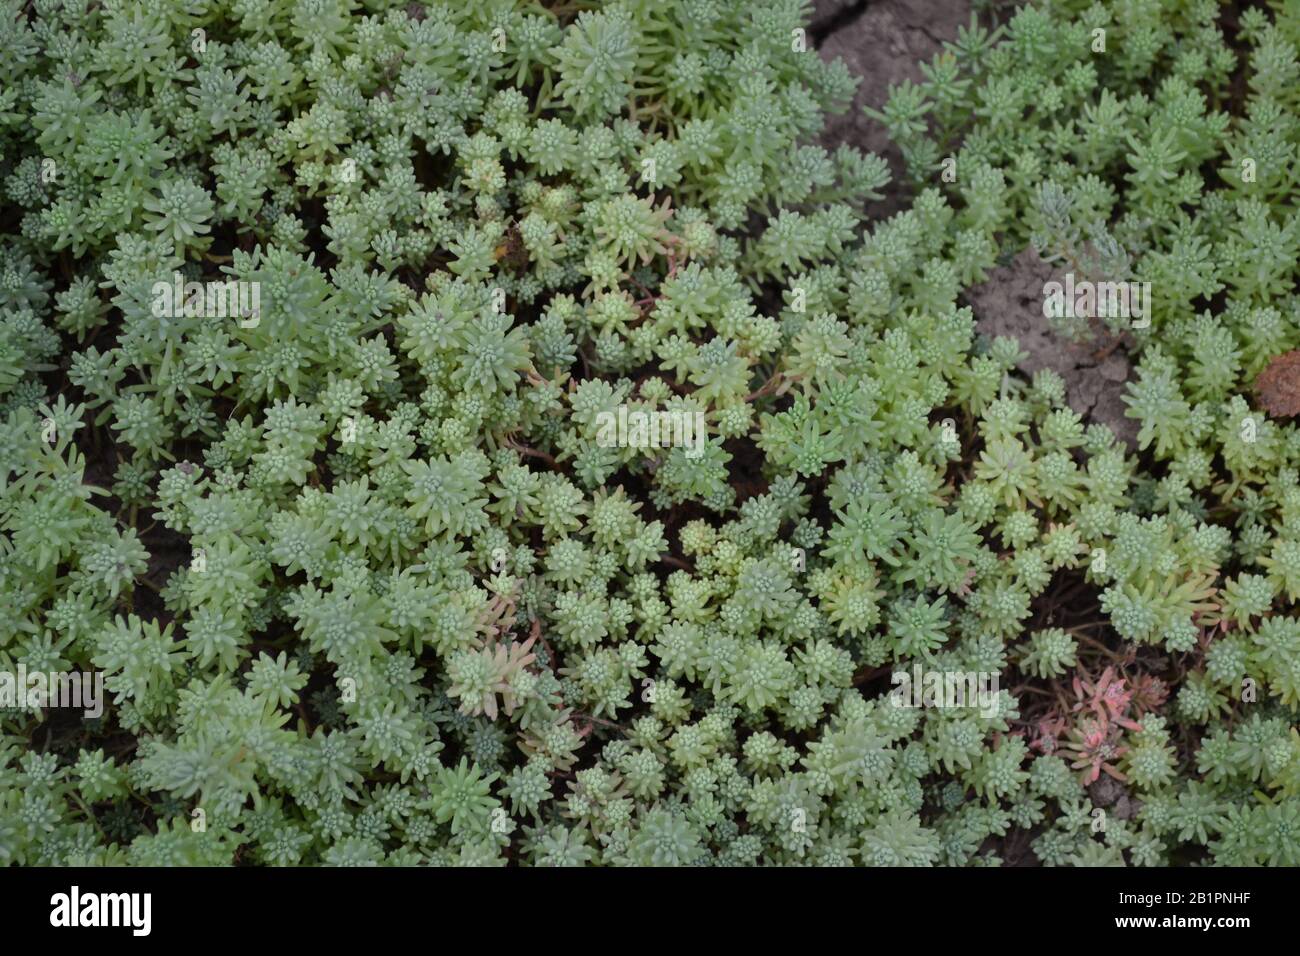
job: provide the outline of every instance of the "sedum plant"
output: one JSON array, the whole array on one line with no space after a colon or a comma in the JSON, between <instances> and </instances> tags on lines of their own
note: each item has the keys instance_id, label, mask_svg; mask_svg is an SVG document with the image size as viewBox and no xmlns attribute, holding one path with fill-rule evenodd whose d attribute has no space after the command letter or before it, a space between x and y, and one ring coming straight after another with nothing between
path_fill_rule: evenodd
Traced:
<instances>
[{"instance_id":1,"label":"sedum plant","mask_svg":"<svg viewBox=\"0 0 1300 956\"><path fill-rule=\"evenodd\" d=\"M11 210L0 224L0 670L102 673L106 708L94 718L17 705L0 709L0 861L23 864L504 865L997 865L1017 832L1045 865L1294 864L1300 797L1300 628L1289 611L1300 590L1300 441L1251 391L1255 376L1300 340L1293 291L1296 19L1288 8L1247 12L1230 40L1213 3L1064 3L1020 8L997 28L976 21L876 113L903 154L909 202L888 219L868 213L892 181L886 160L848 145L816 145L826 114L846 109L858 81L807 42L809 5L798 1L574 5L311 0L193 5L0 0L0 184ZM1027 245L1094 278L1152 284L1149 328L1096 323L1135 357L1125 399L1140 428L1137 453L1069 408L1060 375L1022 375L1017 341L983 335L962 294ZM984 675L956 701L924 675Z\"/></svg>"}]
</instances>

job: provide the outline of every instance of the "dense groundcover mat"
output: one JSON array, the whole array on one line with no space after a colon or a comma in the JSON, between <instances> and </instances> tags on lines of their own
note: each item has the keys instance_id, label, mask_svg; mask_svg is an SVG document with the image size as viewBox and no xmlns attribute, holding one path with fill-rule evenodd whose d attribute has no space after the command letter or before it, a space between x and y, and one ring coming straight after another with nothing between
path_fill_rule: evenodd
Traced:
<instances>
[{"instance_id":1,"label":"dense groundcover mat","mask_svg":"<svg viewBox=\"0 0 1300 956\"><path fill-rule=\"evenodd\" d=\"M1300 623L1300 351L1297 297L1300 8L1187 0L1116 0L984 9L872 115L891 137L888 159L824 137L825 117L848 109L860 78L818 55L801 0L624 0L608 4L360 0L0 0L0 863L31 865L1294 865L1300 862ZM1132 364L1121 392L1133 441L1073 410L1056 371L1023 372L1019 342L979 329L967 293L1023 254L1046 264L1038 319L1054 335Z\"/></svg>"}]
</instances>

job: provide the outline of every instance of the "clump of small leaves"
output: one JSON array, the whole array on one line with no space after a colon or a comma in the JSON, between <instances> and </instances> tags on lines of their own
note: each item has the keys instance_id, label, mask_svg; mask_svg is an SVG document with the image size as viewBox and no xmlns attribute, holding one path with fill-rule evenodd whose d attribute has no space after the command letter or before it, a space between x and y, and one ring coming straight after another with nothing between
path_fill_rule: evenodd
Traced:
<instances>
[{"instance_id":1,"label":"clump of small leaves","mask_svg":"<svg viewBox=\"0 0 1300 956\"><path fill-rule=\"evenodd\" d=\"M104 713L68 724L18 699L0 706L0 862L26 864L505 865L989 865L1008 831L1031 832L1042 864L1295 864L1300 813L1300 621L1300 430L1251 391L1258 375L1298 345L1295 88L1300 21L1288 6L1244 11L1231 44L1212 2L1027 5L999 26L975 22L876 112L905 157L910 202L885 220L866 215L891 181L886 161L850 146L816 146L826 114L846 109L858 81L807 43L808 5L796 0L655 4L623 0L580 11L537 4L320 0L206 4L0 0L0 186L9 205L0 236L0 671L102 674ZM1138 455L1070 409L1059 375L1022 376L1017 342L981 335L961 293L1027 245L1097 281L1151 283L1149 325L1100 322L1137 366L1125 398L1140 427ZM1088 789L1102 776L1133 790L1142 810L1098 830Z\"/></svg>"}]
</instances>

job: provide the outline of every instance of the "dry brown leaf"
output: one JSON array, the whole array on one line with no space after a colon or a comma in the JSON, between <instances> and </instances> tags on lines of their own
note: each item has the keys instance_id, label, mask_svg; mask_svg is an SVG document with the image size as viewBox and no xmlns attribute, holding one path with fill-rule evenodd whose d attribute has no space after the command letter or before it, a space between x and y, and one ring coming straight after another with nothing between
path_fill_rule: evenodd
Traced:
<instances>
[{"instance_id":1,"label":"dry brown leaf","mask_svg":"<svg viewBox=\"0 0 1300 956\"><path fill-rule=\"evenodd\" d=\"M1262 405L1271 416L1276 418L1300 415L1300 350L1294 350L1273 358L1268 366L1257 377L1255 386Z\"/></svg>"}]
</instances>

